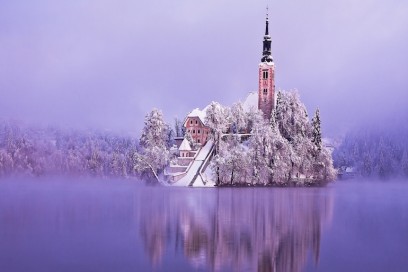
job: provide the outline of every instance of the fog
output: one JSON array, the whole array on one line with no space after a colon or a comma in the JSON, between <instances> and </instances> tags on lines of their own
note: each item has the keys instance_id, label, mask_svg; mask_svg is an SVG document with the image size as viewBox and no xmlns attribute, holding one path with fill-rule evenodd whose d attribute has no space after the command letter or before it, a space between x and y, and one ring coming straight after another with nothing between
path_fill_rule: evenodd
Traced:
<instances>
[{"instance_id":1,"label":"fog","mask_svg":"<svg viewBox=\"0 0 408 272\"><path fill-rule=\"evenodd\" d=\"M18 0L0 2L0 119L15 119L30 123L48 124L78 128L94 128L138 134L143 124L144 115L154 107L162 109L169 123L176 116L183 118L193 108L205 106L213 100L229 105L245 98L248 92L257 90L257 66L260 61L265 20L265 5L270 4L270 30L272 37L272 52L276 66L276 88L298 90L311 115L317 106L321 111L324 133L329 136L340 136L351 126L368 119L375 120L383 115L406 119L405 103L408 99L408 50L408 3L404 1L350 0L285 1L280 3L273 1L203 1L179 0L171 1L89 0L83 1Z\"/></svg>"}]
</instances>

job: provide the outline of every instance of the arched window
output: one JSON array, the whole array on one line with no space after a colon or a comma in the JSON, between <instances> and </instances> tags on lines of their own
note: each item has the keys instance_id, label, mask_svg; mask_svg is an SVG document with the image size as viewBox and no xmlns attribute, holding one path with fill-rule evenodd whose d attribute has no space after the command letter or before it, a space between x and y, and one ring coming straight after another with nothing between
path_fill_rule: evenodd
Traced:
<instances>
[{"instance_id":1,"label":"arched window","mask_svg":"<svg viewBox=\"0 0 408 272\"><path fill-rule=\"evenodd\" d=\"M269 71L265 70L263 72L263 79L268 79L268 72Z\"/></svg>"},{"instance_id":2,"label":"arched window","mask_svg":"<svg viewBox=\"0 0 408 272\"><path fill-rule=\"evenodd\" d=\"M267 89L263 89L263 94L266 95L267 95L268 91Z\"/></svg>"}]
</instances>

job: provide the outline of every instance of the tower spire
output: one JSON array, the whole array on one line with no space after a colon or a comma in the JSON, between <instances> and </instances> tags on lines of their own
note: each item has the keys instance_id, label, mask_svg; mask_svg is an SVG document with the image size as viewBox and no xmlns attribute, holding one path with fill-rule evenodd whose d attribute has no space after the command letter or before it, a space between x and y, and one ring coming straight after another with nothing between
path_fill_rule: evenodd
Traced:
<instances>
[{"instance_id":1,"label":"tower spire","mask_svg":"<svg viewBox=\"0 0 408 272\"><path fill-rule=\"evenodd\" d=\"M269 24L269 8L267 4L266 11L266 24L265 35L269 35L269 26L268 28Z\"/></svg>"},{"instance_id":2,"label":"tower spire","mask_svg":"<svg viewBox=\"0 0 408 272\"><path fill-rule=\"evenodd\" d=\"M264 62L273 62L273 60L271 52L271 37L269 34L269 8L267 5L266 10L266 23L264 39L263 44L263 55L261 61Z\"/></svg>"}]
</instances>

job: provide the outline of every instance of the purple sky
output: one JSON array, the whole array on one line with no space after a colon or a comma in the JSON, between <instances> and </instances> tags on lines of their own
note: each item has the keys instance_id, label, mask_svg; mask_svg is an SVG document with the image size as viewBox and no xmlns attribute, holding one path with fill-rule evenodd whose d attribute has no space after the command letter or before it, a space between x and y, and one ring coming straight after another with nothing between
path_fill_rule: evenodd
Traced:
<instances>
[{"instance_id":1,"label":"purple sky","mask_svg":"<svg viewBox=\"0 0 408 272\"><path fill-rule=\"evenodd\" d=\"M169 123L176 116L183 118L192 108L204 106L214 100L229 105L236 101L244 99L249 91L257 90L257 71L261 56L266 1L245 0L241 1L225 0L196 1L190 0L158 1L136 0L74 0L70 1L48 0L0 1L0 119L17 119L29 123L51 124L80 128L90 127L138 134L143 124L144 115L155 106L162 109ZM276 66L276 87L283 89L297 88L311 115L318 105L321 109L324 132L328 135L342 134L349 125L366 118L394 114L402 116L408 97L408 1L356 0L336 0L290 1L269 1L271 22L272 50Z\"/></svg>"}]
</instances>

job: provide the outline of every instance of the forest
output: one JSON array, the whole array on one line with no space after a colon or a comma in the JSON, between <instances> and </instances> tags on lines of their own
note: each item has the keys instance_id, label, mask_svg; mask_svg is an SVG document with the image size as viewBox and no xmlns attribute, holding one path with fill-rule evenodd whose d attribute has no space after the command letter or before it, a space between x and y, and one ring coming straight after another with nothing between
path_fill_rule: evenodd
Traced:
<instances>
[{"instance_id":1,"label":"forest","mask_svg":"<svg viewBox=\"0 0 408 272\"><path fill-rule=\"evenodd\" d=\"M333 180L336 176L330 152L322 145L320 113L318 109L310 121L304 105L295 91L279 91L277 95L277 106L268 122L258 109L244 110L241 102L228 107L212 101L206 112L206 123L210 128L215 145L214 156L210 165L216 175L216 185L286 185L290 183L304 185ZM0 176L15 174L38 176L62 174L72 176L120 177L127 178L134 177L163 182L163 170L177 154L174 150L174 136L184 135L180 120L176 120L174 129L165 122L162 112L154 108L146 117L140 138L120 136L106 132L65 130L53 127L42 128L25 126L17 123L4 121L0 123Z\"/></svg>"},{"instance_id":2,"label":"forest","mask_svg":"<svg viewBox=\"0 0 408 272\"><path fill-rule=\"evenodd\" d=\"M364 124L349 131L344 138L340 146L334 150L333 155L334 163L335 167L339 169L341 174L347 168L352 169L353 175L362 177L387 179L392 178L408 178L408 125L402 121L394 121L380 122L376 124Z\"/></svg>"},{"instance_id":3,"label":"forest","mask_svg":"<svg viewBox=\"0 0 408 272\"><path fill-rule=\"evenodd\" d=\"M277 96L276 107L272 112L270 120L266 121L261 112L256 109L252 109L248 112L244 112L242 104L238 103L229 108L213 102L207 110L207 124L211 129L216 146L215 150L216 154L211 165L217 179L216 184L221 185L307 185L316 184L325 181L335 180L336 174L330 153L322 143L320 114L318 108L310 122L306 108L296 91L278 91ZM248 132L251 137L240 136Z\"/></svg>"},{"instance_id":4,"label":"forest","mask_svg":"<svg viewBox=\"0 0 408 272\"><path fill-rule=\"evenodd\" d=\"M87 176L110 177L128 177L137 175L133 165L134 155L138 147L137 141L129 137L119 137L109 133L91 132L86 132L70 130L63 130L53 127L44 128L36 127L31 127L19 124L15 122L6 122L4 121L0 123L0 176L7 176L12 174L19 175L41 176L49 175Z\"/></svg>"}]
</instances>

